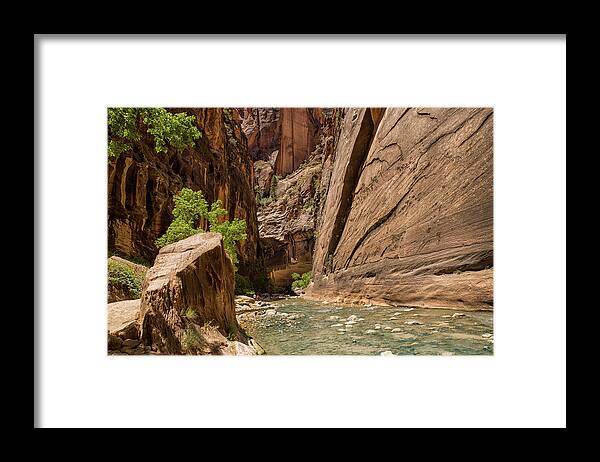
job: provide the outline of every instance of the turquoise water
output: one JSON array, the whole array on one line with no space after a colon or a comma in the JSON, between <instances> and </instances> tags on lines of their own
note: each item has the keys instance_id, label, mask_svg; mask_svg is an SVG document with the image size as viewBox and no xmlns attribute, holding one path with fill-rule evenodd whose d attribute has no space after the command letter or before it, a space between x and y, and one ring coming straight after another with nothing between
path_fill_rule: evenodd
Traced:
<instances>
[{"instance_id":1,"label":"turquoise water","mask_svg":"<svg viewBox=\"0 0 600 462\"><path fill-rule=\"evenodd\" d=\"M270 355L378 355L385 351L398 355L493 355L493 313L489 311L469 311L373 306L345 306L309 301L298 297L269 302L279 312L275 314L253 314L240 317L240 324Z\"/></svg>"}]
</instances>

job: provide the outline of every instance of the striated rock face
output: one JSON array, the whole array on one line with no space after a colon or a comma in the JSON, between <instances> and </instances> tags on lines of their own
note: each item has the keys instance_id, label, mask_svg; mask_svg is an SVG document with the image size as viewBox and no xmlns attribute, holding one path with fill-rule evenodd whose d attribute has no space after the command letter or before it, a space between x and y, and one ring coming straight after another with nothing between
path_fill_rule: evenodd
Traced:
<instances>
[{"instance_id":1,"label":"striated rock face","mask_svg":"<svg viewBox=\"0 0 600 462\"><path fill-rule=\"evenodd\" d=\"M186 149L181 152L155 153L153 138L149 135L133 145L132 151L121 154L117 160L108 163L108 228L109 248L125 256L142 258L151 263L159 251L154 244L155 239L164 233L172 220L173 195L183 187L202 191L209 202L221 199L230 219L241 218L246 220L248 239L239 244L239 272L246 275L255 270L257 262L258 230L256 211L252 160L247 151L246 138L241 129L241 117L236 110L227 111L219 108L176 108L173 112L186 112L195 116L202 135L193 149Z\"/></svg>"},{"instance_id":2,"label":"striated rock face","mask_svg":"<svg viewBox=\"0 0 600 462\"><path fill-rule=\"evenodd\" d=\"M312 254L314 242L315 216L315 207L314 198L321 171L321 164L318 159L303 168L289 175L277 183L274 201L259 208L258 215L261 252L264 264L275 290L280 291L289 287L292 281L291 274L296 272L301 274L312 270Z\"/></svg>"},{"instance_id":3,"label":"striated rock face","mask_svg":"<svg viewBox=\"0 0 600 462\"><path fill-rule=\"evenodd\" d=\"M264 161L255 161L256 185L258 194L262 197L258 209L260 244L260 250L265 268L275 291L283 291L290 288L292 281L291 275L295 272L300 274L311 271L317 212L322 207L320 189L323 165L332 154L334 145L333 126L327 124L319 127L320 141L309 157L292 173L274 183L272 164Z\"/></svg>"},{"instance_id":4,"label":"striated rock face","mask_svg":"<svg viewBox=\"0 0 600 462\"><path fill-rule=\"evenodd\" d=\"M272 163L275 174L279 176L284 176L294 171L310 154L315 149L321 130L332 110L328 108L240 108L241 126L248 140L248 150L255 160L268 161L276 151L274 164Z\"/></svg>"},{"instance_id":5,"label":"striated rock face","mask_svg":"<svg viewBox=\"0 0 600 462\"><path fill-rule=\"evenodd\" d=\"M241 127L246 136L248 143L248 151L254 160L267 160L272 152L279 149L281 138L280 109L276 108L243 108L238 111L242 120Z\"/></svg>"},{"instance_id":6,"label":"striated rock face","mask_svg":"<svg viewBox=\"0 0 600 462\"><path fill-rule=\"evenodd\" d=\"M148 272L144 283L141 301L142 343L163 354L235 354L237 347L229 342L248 343L248 339L238 325L235 314L234 295L234 277L233 266L223 247L221 234L216 233L200 233L162 248L156 258L155 264Z\"/></svg>"},{"instance_id":7,"label":"striated rock face","mask_svg":"<svg viewBox=\"0 0 600 462\"><path fill-rule=\"evenodd\" d=\"M274 166L274 170L277 175L284 176L296 170L301 163L308 157L315 147L320 129L325 120L325 117L321 109L305 108L283 108L281 111L281 141L279 151Z\"/></svg>"},{"instance_id":8,"label":"striated rock face","mask_svg":"<svg viewBox=\"0 0 600 462\"><path fill-rule=\"evenodd\" d=\"M431 307L460 307L466 309L491 309L493 305L493 205L492 108L404 108L370 109L347 109L339 142L327 173L323 173L322 187L327 189L326 200L319 218L319 233L315 247L313 268L314 284L307 292L310 298L323 298L348 302L364 302Z\"/></svg>"}]
</instances>

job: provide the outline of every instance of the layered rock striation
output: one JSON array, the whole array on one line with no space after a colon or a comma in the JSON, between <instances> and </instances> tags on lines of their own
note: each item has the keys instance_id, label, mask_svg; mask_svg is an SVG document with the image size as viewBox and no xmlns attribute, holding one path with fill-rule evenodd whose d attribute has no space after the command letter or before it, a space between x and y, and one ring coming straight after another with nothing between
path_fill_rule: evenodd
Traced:
<instances>
[{"instance_id":1,"label":"layered rock striation","mask_svg":"<svg viewBox=\"0 0 600 462\"><path fill-rule=\"evenodd\" d=\"M248 150L255 160L267 161L274 156L273 169L275 174L282 177L296 170L301 163L312 153L320 139L322 127L326 124L327 118L331 116L332 109L326 108L245 108L240 110L241 126L248 140Z\"/></svg>"},{"instance_id":2,"label":"layered rock striation","mask_svg":"<svg viewBox=\"0 0 600 462\"><path fill-rule=\"evenodd\" d=\"M493 305L493 130L493 111L489 108L394 108L382 109L355 108L346 110L340 137L334 154L324 169L321 185L326 198L318 217L318 235L315 246L313 267L314 283L306 293L309 298L354 302L431 307L458 307L466 309L491 309Z\"/></svg>"},{"instance_id":3,"label":"layered rock striation","mask_svg":"<svg viewBox=\"0 0 600 462\"><path fill-rule=\"evenodd\" d=\"M315 235L317 212L322 206L321 195L322 172L324 163L328 162L334 148L333 124L329 123L319 127L319 142L309 156L289 174L281 179L274 173L274 157L267 161L255 161L256 182L260 244L260 253L274 290L279 292L289 290L292 282L292 273L304 273L312 270L312 257Z\"/></svg>"}]
</instances>

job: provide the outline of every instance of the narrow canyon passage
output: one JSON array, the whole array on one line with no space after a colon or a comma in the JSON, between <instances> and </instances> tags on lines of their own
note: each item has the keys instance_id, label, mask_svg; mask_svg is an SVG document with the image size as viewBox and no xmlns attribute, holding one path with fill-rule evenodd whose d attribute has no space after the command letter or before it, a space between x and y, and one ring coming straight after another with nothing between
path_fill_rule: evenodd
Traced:
<instances>
[{"instance_id":1,"label":"narrow canyon passage","mask_svg":"<svg viewBox=\"0 0 600 462\"><path fill-rule=\"evenodd\" d=\"M115 321L108 333L117 354L259 354L287 354L484 355L493 353L493 110L489 108L161 108L141 111L189 137L186 145L158 149L152 133L142 131L123 152L108 156L109 304ZM140 109L129 108L114 110L109 141L115 149L123 149L120 124L130 116L143 128Z\"/></svg>"}]
</instances>

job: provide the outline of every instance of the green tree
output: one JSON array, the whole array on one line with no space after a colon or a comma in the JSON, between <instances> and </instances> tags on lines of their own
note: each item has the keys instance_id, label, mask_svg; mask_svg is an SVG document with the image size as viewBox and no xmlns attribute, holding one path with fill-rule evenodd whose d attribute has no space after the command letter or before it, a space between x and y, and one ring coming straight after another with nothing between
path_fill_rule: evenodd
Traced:
<instances>
[{"instance_id":1,"label":"green tree","mask_svg":"<svg viewBox=\"0 0 600 462\"><path fill-rule=\"evenodd\" d=\"M306 288L309 284L311 282L312 276L312 272L306 272L301 275L297 273L292 273L292 280L293 278L292 288Z\"/></svg>"},{"instance_id":2,"label":"green tree","mask_svg":"<svg viewBox=\"0 0 600 462\"><path fill-rule=\"evenodd\" d=\"M220 200L213 202L210 208L201 191L194 191L189 188L184 188L174 196L173 221L165 233L154 242L160 248L205 230L197 227L198 219L203 218L209 222L209 231L220 233L223 237L224 248L231 259L236 270L238 261L236 243L247 238L245 221L241 219L228 220L222 221L221 218L227 215L227 211L223 208Z\"/></svg>"},{"instance_id":3,"label":"green tree","mask_svg":"<svg viewBox=\"0 0 600 462\"><path fill-rule=\"evenodd\" d=\"M121 153L132 149L131 142L139 141L144 131L154 136L156 153L167 152L168 144L177 150L187 147L192 147L197 139L201 137L201 132L195 125L196 117L183 112L177 113L168 112L165 108L108 108L108 159L116 159Z\"/></svg>"}]
</instances>

